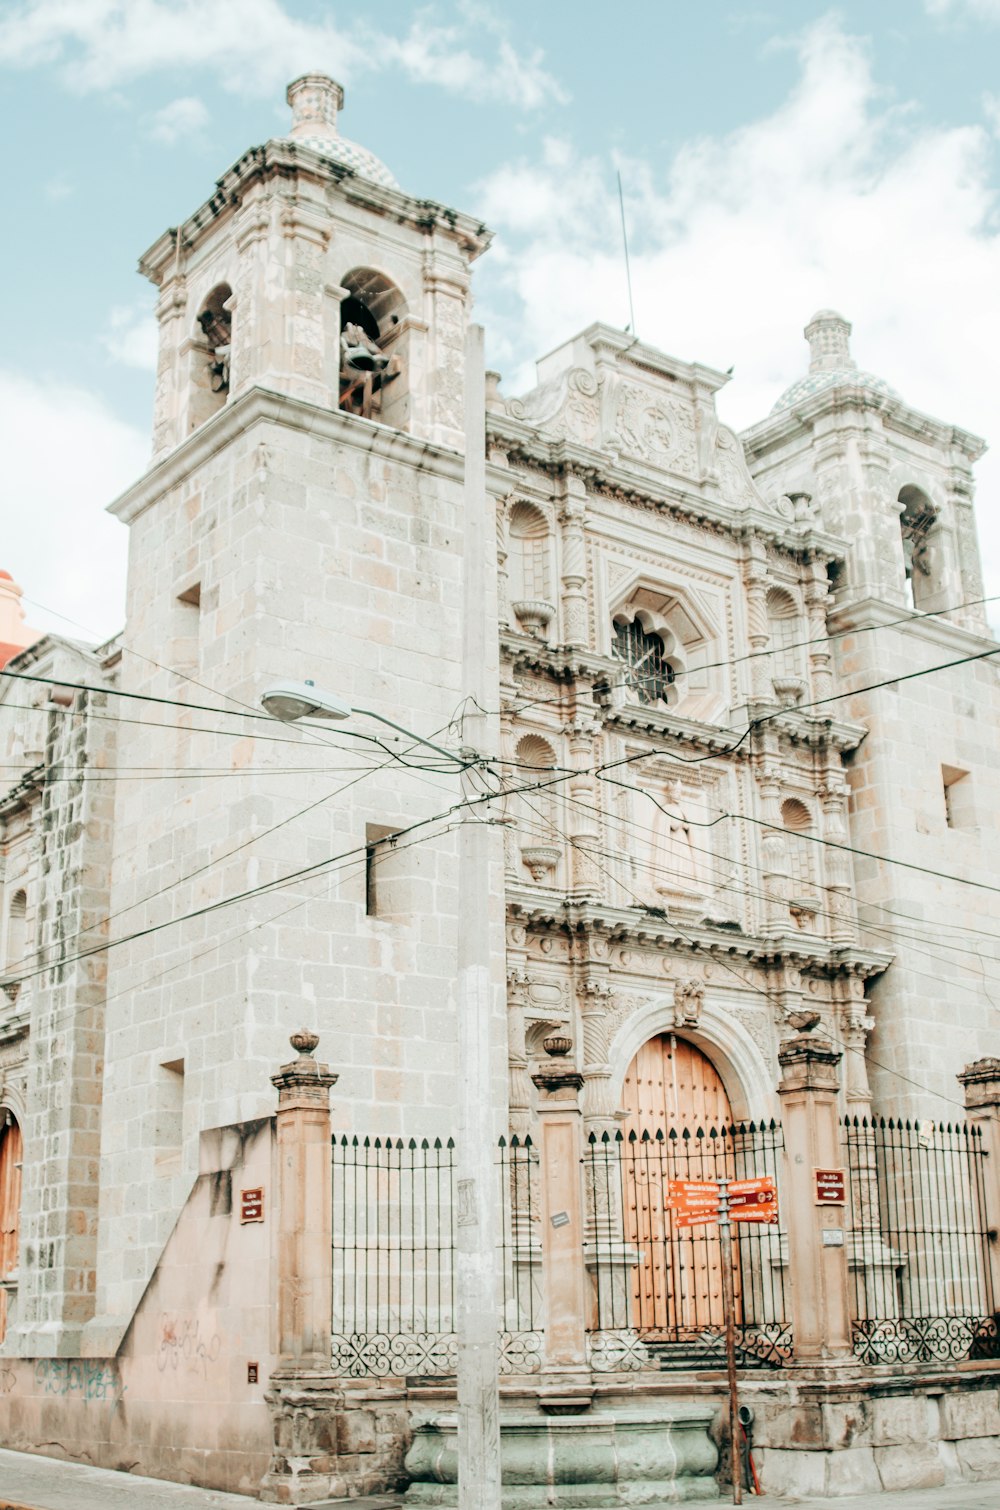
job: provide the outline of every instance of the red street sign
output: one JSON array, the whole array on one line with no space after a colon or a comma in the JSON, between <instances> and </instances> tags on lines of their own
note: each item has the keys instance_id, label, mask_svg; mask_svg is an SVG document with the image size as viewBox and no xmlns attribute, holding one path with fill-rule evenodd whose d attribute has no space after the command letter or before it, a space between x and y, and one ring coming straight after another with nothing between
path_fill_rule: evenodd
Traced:
<instances>
[{"instance_id":1,"label":"red street sign","mask_svg":"<svg viewBox=\"0 0 1000 1510\"><path fill-rule=\"evenodd\" d=\"M778 1218L776 1185L773 1177L759 1177L754 1179L731 1182L729 1188L730 1217L734 1221L740 1220L776 1223Z\"/></svg>"},{"instance_id":2,"label":"red street sign","mask_svg":"<svg viewBox=\"0 0 1000 1510\"><path fill-rule=\"evenodd\" d=\"M846 1204L846 1175L844 1169L814 1169L815 1180L815 1205L835 1205L842 1206Z\"/></svg>"},{"instance_id":3,"label":"red street sign","mask_svg":"<svg viewBox=\"0 0 1000 1510\"><path fill-rule=\"evenodd\" d=\"M260 1222L264 1220L264 1192L262 1187L241 1190L240 1223Z\"/></svg>"}]
</instances>

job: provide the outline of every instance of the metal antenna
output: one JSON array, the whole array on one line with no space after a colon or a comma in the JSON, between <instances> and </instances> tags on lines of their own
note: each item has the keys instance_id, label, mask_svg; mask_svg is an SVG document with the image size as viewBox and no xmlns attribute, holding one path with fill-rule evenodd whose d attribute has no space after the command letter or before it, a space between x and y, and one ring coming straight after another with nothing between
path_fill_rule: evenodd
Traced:
<instances>
[{"instance_id":1,"label":"metal antenna","mask_svg":"<svg viewBox=\"0 0 1000 1510\"><path fill-rule=\"evenodd\" d=\"M628 329L636 335L630 267L630 263L624 205L621 172L617 169L617 177L620 207L623 242L630 316L630 323Z\"/></svg>"}]
</instances>

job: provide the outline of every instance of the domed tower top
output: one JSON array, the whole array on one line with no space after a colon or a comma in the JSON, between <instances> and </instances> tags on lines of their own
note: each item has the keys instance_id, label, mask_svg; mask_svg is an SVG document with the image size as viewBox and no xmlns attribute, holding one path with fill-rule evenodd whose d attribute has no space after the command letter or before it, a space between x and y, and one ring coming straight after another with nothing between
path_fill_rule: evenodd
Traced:
<instances>
[{"instance_id":1,"label":"domed tower top","mask_svg":"<svg viewBox=\"0 0 1000 1510\"><path fill-rule=\"evenodd\" d=\"M337 124L338 113L344 106L344 90L338 82L321 72L302 75L287 86L286 99L292 110L292 127L285 140L289 140L342 163L362 177L391 188L399 188L398 183L385 164L367 149L341 136Z\"/></svg>"},{"instance_id":2,"label":"domed tower top","mask_svg":"<svg viewBox=\"0 0 1000 1510\"><path fill-rule=\"evenodd\" d=\"M815 314L803 332L810 346L810 371L841 370L854 370L857 363L851 358L849 340L853 325L834 310L821 310Z\"/></svg>"},{"instance_id":3,"label":"domed tower top","mask_svg":"<svg viewBox=\"0 0 1000 1510\"><path fill-rule=\"evenodd\" d=\"M772 413L787 409L821 392L843 386L857 387L896 400L901 396L885 380L870 372L859 369L850 352L851 323L833 309L817 311L803 331L810 348L809 372L788 387L773 406Z\"/></svg>"}]
</instances>

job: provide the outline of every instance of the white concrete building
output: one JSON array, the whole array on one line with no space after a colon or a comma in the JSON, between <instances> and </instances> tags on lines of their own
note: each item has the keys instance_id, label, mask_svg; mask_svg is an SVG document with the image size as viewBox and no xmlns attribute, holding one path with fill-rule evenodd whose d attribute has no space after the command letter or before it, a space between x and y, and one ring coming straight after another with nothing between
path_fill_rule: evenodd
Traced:
<instances>
[{"instance_id":1,"label":"white concrete building","mask_svg":"<svg viewBox=\"0 0 1000 1510\"><path fill-rule=\"evenodd\" d=\"M463 899L456 838L463 790L489 826L491 1041L477 1080L499 1136L538 1139L549 1055L573 1066L584 1136L604 1147L622 1131L669 1137L778 1118L788 1034L806 1031L839 1061L839 1115L957 1122L957 1075L997 1045L988 973L996 956L999 720L972 512L972 467L982 442L908 407L885 381L855 369L848 324L823 311L809 325L810 373L740 437L718 421L714 397L726 378L595 324L541 360L537 387L505 399L487 374L485 507L497 518L484 599L486 720L499 733L499 758L478 762L462 788L471 706L463 665L466 404L472 264L490 245L477 219L410 196L386 167L339 134L340 86L319 75L295 81L289 135L248 151L183 226L164 235L140 261L160 293L154 448L149 470L111 507L130 531L128 617L113 645L91 651L51 636L13 658L0 699L19 710L4 726L14 778L1 802L0 1292L9 1311L0 1357L18 1361L7 1439L45 1441L47 1395L74 1396L50 1360L99 1360L100 1455L106 1462L148 1433L146 1469L251 1491L267 1460L269 1371L285 1359L265 1290L289 1277L266 1220L237 1223L234 1181L245 1156L270 1213L269 1181L281 1184L257 1131L273 1113L270 1077L304 1023L337 1074L332 1130L349 1140L453 1138L467 1064L460 1063L456 988ZM683 1248L633 1164L622 1163L619 1206L591 1170L581 1198L588 1338L578 1364L593 1376L683 1366L718 1332L721 1305L716 1248ZM782 1362L793 1348L786 1230L743 1257L741 1300L746 1362ZM538 1195L505 1189L505 1263L518 1276L500 1331L535 1338L536 1372L555 1367L544 1349ZM918 1270L855 1182L848 1251L833 1258L870 1310L854 1310L898 1330L908 1315L871 1313L884 1275ZM415 1399L403 1386L363 1410L372 1416L371 1445L353 1420L337 1482L361 1493L397 1478ZM988 1357L986 1217L970 1216L960 1262L981 1288L943 1300L953 1269L923 1290L925 1317L975 1323L953 1356ZM358 710L347 723L291 727L261 712L261 692L281 678L311 679ZM347 1327L360 1360L374 1356L380 1299ZM773 1129L734 1172L773 1172L781 1145ZM766 1443L775 1488L800 1482L778 1435ZM402 1270L392 1270L393 1335L405 1333ZM151 1441L160 1410L191 1447Z\"/></svg>"}]
</instances>

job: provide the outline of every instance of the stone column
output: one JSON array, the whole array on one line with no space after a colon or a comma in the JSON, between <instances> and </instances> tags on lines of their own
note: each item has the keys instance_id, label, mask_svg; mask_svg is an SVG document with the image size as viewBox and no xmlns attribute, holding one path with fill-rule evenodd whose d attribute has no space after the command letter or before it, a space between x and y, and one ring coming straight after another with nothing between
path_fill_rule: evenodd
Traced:
<instances>
[{"instance_id":1,"label":"stone column","mask_svg":"<svg viewBox=\"0 0 1000 1510\"><path fill-rule=\"evenodd\" d=\"M991 1057L974 1061L957 1078L963 1087L968 1122L981 1133L984 1152L987 1156L983 1166L986 1229L993 1234L1000 1232L1000 1058ZM988 1245L989 1276L994 1310L1000 1307L1000 1243L994 1238Z\"/></svg>"},{"instance_id":2,"label":"stone column","mask_svg":"<svg viewBox=\"0 0 1000 1510\"><path fill-rule=\"evenodd\" d=\"M752 658L749 663L750 671L750 699L755 702L773 698L772 681L772 658L766 655L769 638L766 598L768 579L766 554L764 544L757 536L751 535L747 542L748 553L744 570L746 590L748 640Z\"/></svg>"},{"instance_id":3,"label":"stone column","mask_svg":"<svg viewBox=\"0 0 1000 1510\"><path fill-rule=\"evenodd\" d=\"M339 1077L312 1057L319 1041L316 1034L301 1030L289 1040L299 1058L282 1066L272 1080L279 1097L276 1121L278 1242L277 1304L278 1360L266 1396L274 1433L272 1457L259 1497L266 1502L290 1505L350 1493L338 1459L338 1419L345 1405L342 1389L331 1368L332 1290L332 1170L330 1089Z\"/></svg>"},{"instance_id":4,"label":"stone column","mask_svg":"<svg viewBox=\"0 0 1000 1510\"><path fill-rule=\"evenodd\" d=\"M804 593L807 613L811 691L808 696L814 699L825 698L834 692L832 668L832 655L826 621L829 593L829 585L824 561L812 561Z\"/></svg>"},{"instance_id":5,"label":"stone column","mask_svg":"<svg viewBox=\"0 0 1000 1510\"><path fill-rule=\"evenodd\" d=\"M562 527L561 552L561 639L564 644L583 648L588 647L589 637L587 619L585 519L587 506L586 488L581 478L571 475L564 480L565 493L559 516Z\"/></svg>"},{"instance_id":6,"label":"stone column","mask_svg":"<svg viewBox=\"0 0 1000 1510\"><path fill-rule=\"evenodd\" d=\"M838 1065L843 1055L829 1044L803 1033L783 1042L778 1055L783 1074L777 1090L781 1099L785 1154L784 1178L781 1193L784 1204L784 1224L788 1232L794 1355L797 1366L848 1364L853 1358L844 1208L815 1205L815 1169L844 1167L838 1110ZM841 1244L831 1245L824 1241L824 1232L840 1230Z\"/></svg>"},{"instance_id":7,"label":"stone column","mask_svg":"<svg viewBox=\"0 0 1000 1510\"><path fill-rule=\"evenodd\" d=\"M279 1246L278 1351L282 1366L329 1369L332 1304L331 1128L329 1092L339 1077L312 1057L319 1040L315 1034L302 1030L289 1040L300 1056L270 1077L279 1093L276 1132L278 1167Z\"/></svg>"},{"instance_id":8,"label":"stone column","mask_svg":"<svg viewBox=\"0 0 1000 1510\"><path fill-rule=\"evenodd\" d=\"M542 1276L543 1282L546 1366L552 1370L576 1372L586 1369L586 1277L583 1242L582 1148L582 1116L578 1097L584 1079L567 1057L572 1046L570 1038L552 1035L543 1042L550 1061L531 1076L539 1092L538 1118L542 1182L541 1221L543 1236Z\"/></svg>"}]
</instances>

